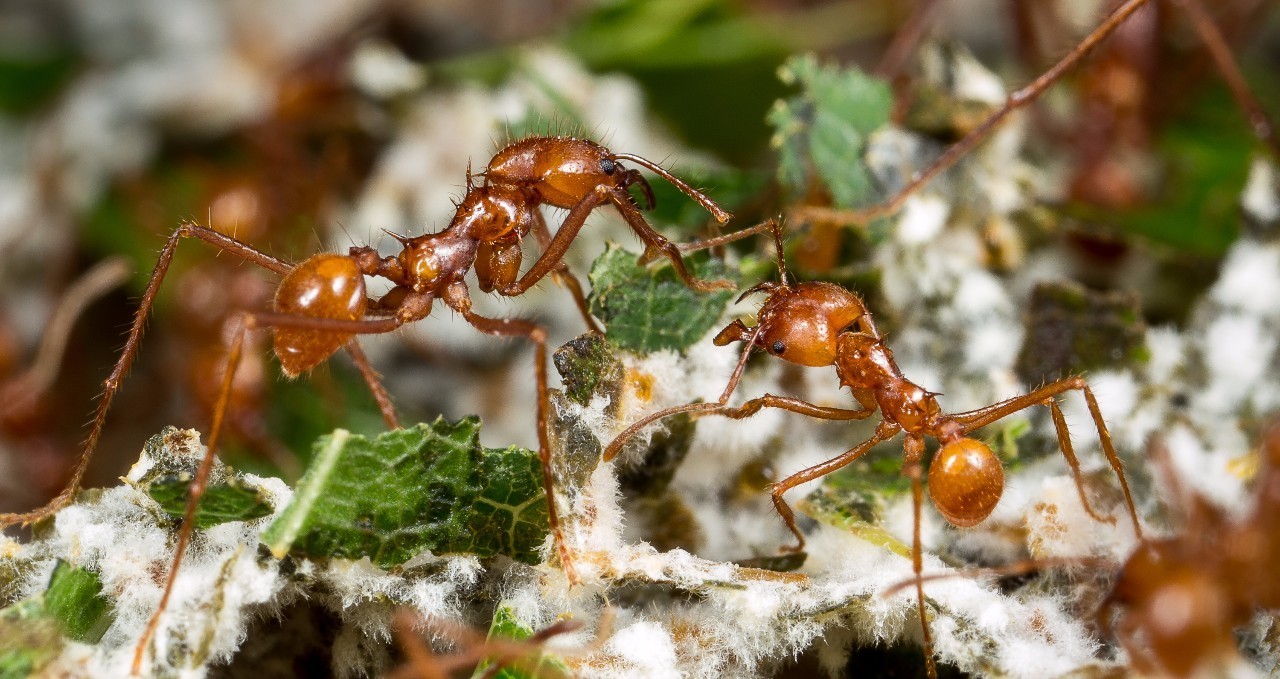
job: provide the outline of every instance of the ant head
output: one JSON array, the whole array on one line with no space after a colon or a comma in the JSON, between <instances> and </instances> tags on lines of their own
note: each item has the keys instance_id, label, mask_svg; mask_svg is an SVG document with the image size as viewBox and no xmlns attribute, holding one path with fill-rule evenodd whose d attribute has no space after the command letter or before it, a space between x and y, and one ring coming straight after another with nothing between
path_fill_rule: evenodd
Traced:
<instances>
[{"instance_id":1,"label":"ant head","mask_svg":"<svg viewBox=\"0 0 1280 679\"><path fill-rule=\"evenodd\" d=\"M767 292L768 296L758 315L759 325L758 332L749 329L740 321L735 321L717 335L715 343L722 346L734 341L745 341L754 336L756 345L771 355L805 366L818 367L832 365L835 361L838 336L865 315L865 308L855 295L838 286L820 282L808 282L791 285L770 282L757 285L744 293Z\"/></svg>"},{"instance_id":2,"label":"ant head","mask_svg":"<svg viewBox=\"0 0 1280 679\"><path fill-rule=\"evenodd\" d=\"M1193 676L1205 669L1205 664L1234 653L1235 641L1232 629L1245 624L1249 620L1251 605L1242 616L1240 610L1232 601L1227 586L1199 561L1188 554L1178 539L1144 542L1126 562L1108 599L1123 605L1130 620L1143 630L1149 655L1159 664L1159 669L1172 676Z\"/></svg>"}]
</instances>

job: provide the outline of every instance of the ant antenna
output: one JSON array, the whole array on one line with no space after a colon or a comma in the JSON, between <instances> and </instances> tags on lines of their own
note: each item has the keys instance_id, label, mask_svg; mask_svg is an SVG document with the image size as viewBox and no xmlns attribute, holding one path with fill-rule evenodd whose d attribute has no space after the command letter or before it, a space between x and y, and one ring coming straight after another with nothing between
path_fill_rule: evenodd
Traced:
<instances>
[{"instance_id":1,"label":"ant antenna","mask_svg":"<svg viewBox=\"0 0 1280 679\"><path fill-rule=\"evenodd\" d=\"M779 221L775 219L770 219L767 222L772 230L777 252L777 260L779 273L780 283L783 287L789 286L785 263L785 254L782 236L782 230Z\"/></svg>"},{"instance_id":2,"label":"ant antenna","mask_svg":"<svg viewBox=\"0 0 1280 679\"><path fill-rule=\"evenodd\" d=\"M466 184L468 193L474 189L472 169L472 160L469 156L466 171Z\"/></svg>"},{"instance_id":3,"label":"ant antenna","mask_svg":"<svg viewBox=\"0 0 1280 679\"><path fill-rule=\"evenodd\" d=\"M682 180L676 177L656 163L639 156L627 153L616 153L611 156L611 160L623 160L632 162L653 172L661 177L695 200L704 209L711 213L716 220L721 223L726 223L732 218L731 214L712 201L706 196Z\"/></svg>"}]
</instances>

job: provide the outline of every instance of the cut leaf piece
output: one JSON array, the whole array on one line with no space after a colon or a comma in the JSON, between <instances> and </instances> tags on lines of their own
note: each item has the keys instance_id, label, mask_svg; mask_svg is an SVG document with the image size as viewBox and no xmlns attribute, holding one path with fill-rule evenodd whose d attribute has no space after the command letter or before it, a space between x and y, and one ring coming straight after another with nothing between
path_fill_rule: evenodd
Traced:
<instances>
[{"instance_id":1,"label":"cut leaf piece","mask_svg":"<svg viewBox=\"0 0 1280 679\"><path fill-rule=\"evenodd\" d=\"M549 526L538 454L525 448L483 449L479 444L480 420L472 415L452 423L439 418L432 424L387 432L372 439L338 430L316 441L311 464L298 484L293 500L262 537L278 559L289 553L306 557L370 558L373 563L384 568L398 565L427 549L437 554L458 552L489 556L504 554L525 563L536 563Z\"/></svg>"},{"instance_id":2,"label":"cut leaf piece","mask_svg":"<svg viewBox=\"0 0 1280 679\"><path fill-rule=\"evenodd\" d=\"M146 442L142 459L127 479L133 486L142 490L158 503L163 511L176 521L184 518L188 497L188 490L205 450L197 432L169 426ZM230 521L246 521L270 515L274 510L268 492L216 458L206 489L197 510L195 521L197 528L204 529Z\"/></svg>"},{"instance_id":3,"label":"cut leaf piece","mask_svg":"<svg viewBox=\"0 0 1280 679\"><path fill-rule=\"evenodd\" d=\"M670 266L645 267L637 263L637 255L612 244L593 264L589 279L593 289L589 300L592 313L605 322L607 339L619 347L638 353L648 353L666 349L683 351L705 335L720 318L733 292L723 291L704 293L693 290L683 283ZM713 280L728 277L729 271L719 261L687 257L692 272L699 277Z\"/></svg>"}]
</instances>

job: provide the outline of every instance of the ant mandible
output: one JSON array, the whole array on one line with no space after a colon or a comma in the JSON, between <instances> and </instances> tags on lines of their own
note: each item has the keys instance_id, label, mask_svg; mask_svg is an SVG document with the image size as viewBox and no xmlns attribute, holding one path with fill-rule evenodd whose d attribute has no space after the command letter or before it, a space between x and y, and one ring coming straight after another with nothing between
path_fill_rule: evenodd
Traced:
<instances>
[{"instance_id":1,"label":"ant mandible","mask_svg":"<svg viewBox=\"0 0 1280 679\"><path fill-rule=\"evenodd\" d=\"M551 529L563 568L572 583L576 578L561 534L554 497L547 424L546 331L538 324L522 319L484 317L474 312L465 276L474 265L482 289L508 296L522 294L550 272L566 279L583 314L591 323L581 291L561 260L591 211L607 202L613 204L645 244L647 253L667 256L686 284L702 291L734 286L731 281L703 281L690 274L681 260L681 248L650 228L627 190L633 184L644 192L648 207L653 205L651 188L637 170L624 168L624 160L655 171L724 222L732 216L703 194L651 162L635 155L614 153L590 140L562 137L532 137L507 145L492 158L478 186L467 169L467 190L446 230L416 237L394 236L403 246L398 256L381 257L373 247L352 247L347 254L319 253L295 266L193 221L180 224L166 241L147 286L119 359L104 385L81 456L64 491L43 507L26 513L0 515L0 527L37 521L53 515L73 499L102 431L113 396L135 358L149 313L180 241L191 236L282 276L270 312L242 312L213 414L206 453L193 480L165 590L135 653L134 672L140 671L145 649L166 605L193 528L196 508L208 482L246 333L257 328L274 328L273 349L287 377L297 377L345 348L368 385L389 428L400 426L390 397L355 340L357 335L388 333L427 316L438 298L483 334L524 337L535 343L538 442ZM521 239L531 231L545 245L542 255L518 281ZM537 207L544 204L570 209L558 233L552 238ZM378 300L367 298L364 276L387 278L395 286ZM689 251L725 242L755 232L748 230L690 246Z\"/></svg>"},{"instance_id":2,"label":"ant mandible","mask_svg":"<svg viewBox=\"0 0 1280 679\"><path fill-rule=\"evenodd\" d=\"M613 460L628 439L655 421L679 413L746 418L767 407L778 408L825 420L862 420L880 411L882 421L870 438L834 458L795 473L770 487L771 500L798 543L784 550L801 551L806 541L784 496L786 491L850 465L877 445L904 431L904 473L912 482L913 520L912 557L919 611L930 676L935 674L921 582L922 556L920 526L923 496L925 437L937 439L941 444L930 465L929 493L934 505L947 521L959 527L975 526L990 515L1004 492L1003 464L987 445L967 434L1033 405L1044 404L1050 409L1061 451L1072 470L1082 505L1094 520L1114 524L1114 518L1096 514L1087 500L1078 461L1056 396L1069 391L1081 391L1097 429L1104 454L1117 475L1136 534L1141 537L1141 528L1125 475L1093 393L1080 376L1058 380L1025 394L968 412L944 414L934 394L908 380L902 374L866 306L856 294L838 285L822 282L788 283L780 227L773 221L766 222L772 230L778 254L780 283L764 282L744 292L742 297L761 291L768 293L753 330L736 319L713 339L718 347L742 340L746 347L718 401L677 406L653 413L625 429L604 449L603 460ZM727 406L753 350L757 348L787 361L810 367L833 366L842 386L849 387L861 408L850 409L822 406L791 397L767 394L736 407Z\"/></svg>"}]
</instances>

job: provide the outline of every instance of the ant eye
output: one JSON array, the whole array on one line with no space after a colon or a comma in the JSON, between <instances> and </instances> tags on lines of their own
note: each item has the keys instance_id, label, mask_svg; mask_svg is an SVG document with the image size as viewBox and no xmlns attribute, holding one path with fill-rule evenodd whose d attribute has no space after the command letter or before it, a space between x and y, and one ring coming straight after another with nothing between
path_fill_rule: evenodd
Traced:
<instances>
[{"instance_id":1,"label":"ant eye","mask_svg":"<svg viewBox=\"0 0 1280 679\"><path fill-rule=\"evenodd\" d=\"M772 345L772 350L774 354L780 355L785 352L785 344L781 341L775 341Z\"/></svg>"},{"instance_id":2,"label":"ant eye","mask_svg":"<svg viewBox=\"0 0 1280 679\"><path fill-rule=\"evenodd\" d=\"M616 169L616 163L607 157L600 160L600 169L607 175L612 175Z\"/></svg>"}]
</instances>

